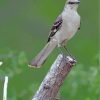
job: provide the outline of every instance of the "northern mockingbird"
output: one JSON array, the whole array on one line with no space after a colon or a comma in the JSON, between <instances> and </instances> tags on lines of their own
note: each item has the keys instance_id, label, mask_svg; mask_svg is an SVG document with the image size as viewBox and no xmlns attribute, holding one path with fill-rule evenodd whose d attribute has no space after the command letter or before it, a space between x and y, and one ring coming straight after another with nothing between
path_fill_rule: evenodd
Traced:
<instances>
[{"instance_id":1,"label":"northern mockingbird","mask_svg":"<svg viewBox=\"0 0 100 100\"><path fill-rule=\"evenodd\" d=\"M61 47L61 46L65 46L66 42L74 36L78 29L80 29L80 17L78 13L77 14L77 9L80 2L80 0L67 0L65 4L64 10L62 12L57 18L52 27L49 35L48 38L47 44L45 46L41 51L32 61L30 65L32 67L37 67L37 68L41 67L41 66L45 61L49 55L53 50L56 46Z\"/></svg>"}]
</instances>

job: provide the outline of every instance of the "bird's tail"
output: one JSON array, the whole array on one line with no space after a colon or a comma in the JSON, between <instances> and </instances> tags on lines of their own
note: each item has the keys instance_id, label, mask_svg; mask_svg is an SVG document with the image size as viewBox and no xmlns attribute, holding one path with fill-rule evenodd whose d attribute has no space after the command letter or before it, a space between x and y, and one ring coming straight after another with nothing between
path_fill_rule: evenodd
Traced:
<instances>
[{"instance_id":1,"label":"bird's tail","mask_svg":"<svg viewBox=\"0 0 100 100\"><path fill-rule=\"evenodd\" d=\"M48 42L38 55L33 59L30 65L30 67L33 67L40 68L41 66L45 61L49 55L53 50L56 46L57 44L57 42L53 40L49 41L51 42Z\"/></svg>"}]
</instances>

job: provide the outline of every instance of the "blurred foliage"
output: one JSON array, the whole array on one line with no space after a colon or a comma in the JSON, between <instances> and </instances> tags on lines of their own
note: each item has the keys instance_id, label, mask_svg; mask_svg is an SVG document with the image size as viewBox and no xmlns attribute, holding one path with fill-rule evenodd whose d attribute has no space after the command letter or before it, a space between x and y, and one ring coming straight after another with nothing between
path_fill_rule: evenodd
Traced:
<instances>
[{"instance_id":1,"label":"blurred foliage","mask_svg":"<svg viewBox=\"0 0 100 100\"><path fill-rule=\"evenodd\" d=\"M0 100L2 100L3 86L5 74L9 76L8 96L8 100L31 100L34 94L38 88L41 82L49 69L49 66L53 63L59 52L57 49L51 54L47 61L43 66L41 69L29 69L28 64L31 60L42 48L46 42L49 31L53 22L60 13L62 11L64 4L66 0L0 0L0 59L3 63L4 64L0 66ZM60 91L61 96L61 100L95 100L100 100L100 77L99 79L100 67L99 34L99 23L98 21L100 16L99 15L99 3L96 1L85 0L81 1L81 3L79 7L78 11L81 16L81 30L76 34L74 38L70 40L67 46L72 54L74 55L78 62L77 64L70 73L66 80L65 81Z\"/></svg>"}]
</instances>

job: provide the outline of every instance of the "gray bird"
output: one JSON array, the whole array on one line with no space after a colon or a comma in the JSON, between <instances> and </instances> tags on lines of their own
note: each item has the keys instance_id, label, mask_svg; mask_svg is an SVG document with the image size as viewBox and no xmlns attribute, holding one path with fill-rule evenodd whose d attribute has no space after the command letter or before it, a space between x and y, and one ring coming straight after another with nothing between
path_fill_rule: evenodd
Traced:
<instances>
[{"instance_id":1,"label":"gray bird","mask_svg":"<svg viewBox=\"0 0 100 100\"><path fill-rule=\"evenodd\" d=\"M80 0L67 0L65 4L64 10L62 12L57 18L52 27L49 35L48 38L47 44L45 46L41 51L32 61L30 65L30 67L35 67L40 68L45 61L49 55L54 49L57 45L59 47L63 46L64 47L68 41L69 40L74 36L78 29L80 29L80 17L77 11L78 6L80 2Z\"/></svg>"}]
</instances>

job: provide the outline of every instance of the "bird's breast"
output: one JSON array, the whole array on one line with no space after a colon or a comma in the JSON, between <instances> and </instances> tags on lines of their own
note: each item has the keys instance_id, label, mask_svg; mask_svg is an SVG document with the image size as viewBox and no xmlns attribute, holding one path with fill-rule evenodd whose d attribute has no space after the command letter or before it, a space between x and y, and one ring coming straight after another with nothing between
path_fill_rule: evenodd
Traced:
<instances>
[{"instance_id":1,"label":"bird's breast","mask_svg":"<svg viewBox=\"0 0 100 100\"><path fill-rule=\"evenodd\" d=\"M58 42L61 43L65 40L68 40L74 36L78 29L80 25L80 17L77 12L67 12L69 13L64 13L62 14L62 18L63 20L62 25L60 29L56 34L55 37Z\"/></svg>"},{"instance_id":2,"label":"bird's breast","mask_svg":"<svg viewBox=\"0 0 100 100\"><path fill-rule=\"evenodd\" d=\"M62 15L63 19L62 28L61 29L61 33L65 35L63 36L68 39L69 39L74 36L78 29L80 25L80 17L76 11L71 11L73 12L66 13Z\"/></svg>"}]
</instances>

